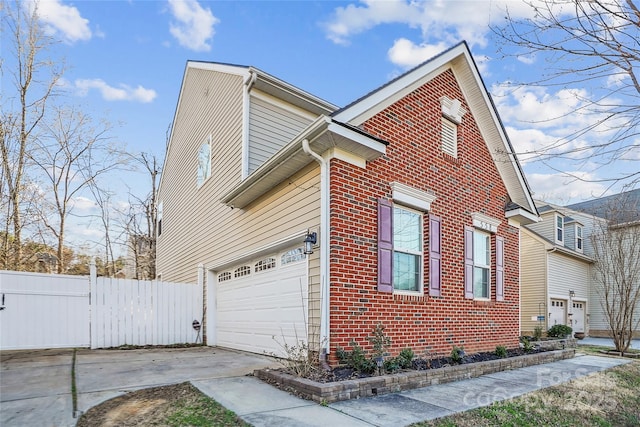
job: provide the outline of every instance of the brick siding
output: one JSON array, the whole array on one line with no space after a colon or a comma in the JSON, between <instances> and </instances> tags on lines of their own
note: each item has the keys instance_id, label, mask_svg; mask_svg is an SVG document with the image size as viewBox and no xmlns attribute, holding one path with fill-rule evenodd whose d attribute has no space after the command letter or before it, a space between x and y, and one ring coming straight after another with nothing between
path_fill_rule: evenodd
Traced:
<instances>
[{"instance_id":1,"label":"brick siding","mask_svg":"<svg viewBox=\"0 0 640 427\"><path fill-rule=\"evenodd\" d=\"M371 349L369 338L378 322L385 326L385 332L392 340L390 354L395 355L403 348L410 347L418 354L427 351L433 354L448 354L454 346L463 346L467 352L493 351L498 344L513 348L518 346L519 326L519 286L518 229L508 225L503 211L508 200L507 191L474 119L452 72L446 71L364 123L363 128L368 132L389 142L386 155L368 164L365 170L336 159L331 159L330 170L330 252L330 310L331 362L335 363L335 352L338 347L350 349L350 340L354 339L366 349ZM423 215L424 237L423 244L424 252L423 293L419 295L396 295L377 292L377 198L391 199L390 183L395 181L423 190L433 190L437 197L429 212L442 218L442 284L440 297L429 297L428 292L428 214ZM482 302L464 298L464 277L463 234L464 226L472 226L472 212L480 212L501 220L497 234L505 238L505 300L495 302L495 235L492 238L491 300ZM441 114L440 98L445 95L452 99L459 99L467 112L458 128L458 158L443 153L440 147L441 135Z\"/></svg>"}]
</instances>

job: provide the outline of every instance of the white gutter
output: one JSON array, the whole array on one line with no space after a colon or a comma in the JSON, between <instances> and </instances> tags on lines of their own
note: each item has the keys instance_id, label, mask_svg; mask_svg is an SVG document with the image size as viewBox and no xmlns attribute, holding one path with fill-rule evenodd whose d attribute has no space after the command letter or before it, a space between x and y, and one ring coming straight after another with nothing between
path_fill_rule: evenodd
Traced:
<instances>
[{"instance_id":1,"label":"white gutter","mask_svg":"<svg viewBox=\"0 0 640 427\"><path fill-rule=\"evenodd\" d=\"M319 163L321 172L320 179L321 199L320 237L320 280L321 286L320 293L321 297L320 344L320 356L322 362L330 350L329 317L329 283L328 279L329 275L329 255L330 257L329 245L329 163L321 156L310 149L308 138L302 141L302 147L304 152L315 159Z\"/></svg>"}]
</instances>

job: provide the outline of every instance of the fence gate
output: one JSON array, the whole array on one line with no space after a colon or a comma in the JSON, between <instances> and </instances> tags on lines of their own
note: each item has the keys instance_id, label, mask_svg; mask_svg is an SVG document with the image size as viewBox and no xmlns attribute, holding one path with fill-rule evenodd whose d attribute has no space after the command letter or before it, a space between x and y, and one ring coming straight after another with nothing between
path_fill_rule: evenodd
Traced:
<instances>
[{"instance_id":1,"label":"fence gate","mask_svg":"<svg viewBox=\"0 0 640 427\"><path fill-rule=\"evenodd\" d=\"M91 348L105 348L126 345L160 345L202 342L201 332L193 327L194 320L202 325L203 301L202 286L193 284L117 279L99 277L91 280Z\"/></svg>"},{"instance_id":2,"label":"fence gate","mask_svg":"<svg viewBox=\"0 0 640 427\"><path fill-rule=\"evenodd\" d=\"M1 271L0 276L0 350L82 347L88 347L90 343L89 324L89 278L85 276L54 275L11 271Z\"/></svg>"}]
</instances>

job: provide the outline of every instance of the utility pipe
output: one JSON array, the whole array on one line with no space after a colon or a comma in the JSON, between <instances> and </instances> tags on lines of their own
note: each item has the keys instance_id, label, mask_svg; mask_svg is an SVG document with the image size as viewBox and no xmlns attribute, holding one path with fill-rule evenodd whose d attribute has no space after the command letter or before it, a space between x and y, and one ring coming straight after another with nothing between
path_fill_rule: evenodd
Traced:
<instances>
[{"instance_id":1,"label":"utility pipe","mask_svg":"<svg viewBox=\"0 0 640 427\"><path fill-rule=\"evenodd\" d=\"M330 348L329 319L329 263L329 188L329 162L320 155L310 149L309 140L305 139L302 142L302 147L304 152L316 160L320 166L320 190L321 195L320 230L320 276L321 288L320 292L321 296L320 353L320 361L325 368L329 368L325 360Z\"/></svg>"}]
</instances>

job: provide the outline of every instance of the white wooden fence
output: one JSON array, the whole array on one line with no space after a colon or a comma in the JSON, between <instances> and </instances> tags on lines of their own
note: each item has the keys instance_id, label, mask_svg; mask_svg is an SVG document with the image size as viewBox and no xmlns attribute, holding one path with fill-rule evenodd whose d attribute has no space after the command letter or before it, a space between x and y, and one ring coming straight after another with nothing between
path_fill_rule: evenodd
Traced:
<instances>
[{"instance_id":1,"label":"white wooden fence","mask_svg":"<svg viewBox=\"0 0 640 427\"><path fill-rule=\"evenodd\" d=\"M92 276L72 276L4 271L0 271L0 328L0 350L19 349L79 347L104 348L125 345L159 345L201 342L200 331L193 329L193 320L203 323L203 302L202 283L192 284L115 279Z\"/></svg>"}]
</instances>

